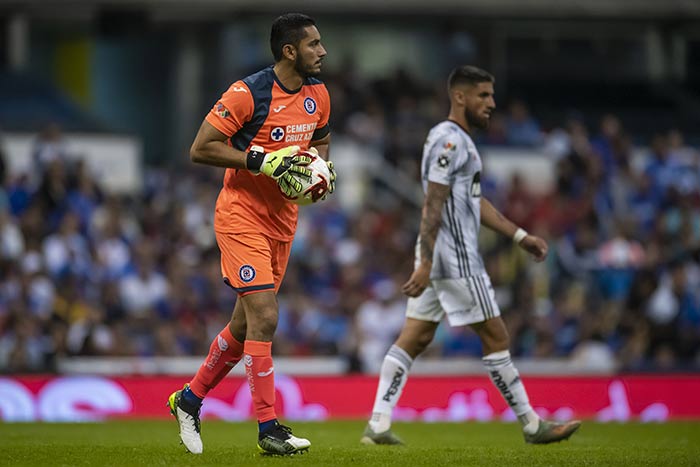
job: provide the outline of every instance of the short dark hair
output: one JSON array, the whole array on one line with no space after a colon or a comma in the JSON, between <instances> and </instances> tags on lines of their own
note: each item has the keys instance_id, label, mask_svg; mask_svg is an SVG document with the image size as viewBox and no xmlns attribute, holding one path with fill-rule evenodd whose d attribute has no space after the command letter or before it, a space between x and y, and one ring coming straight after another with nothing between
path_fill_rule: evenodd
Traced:
<instances>
[{"instance_id":1,"label":"short dark hair","mask_svg":"<svg viewBox=\"0 0 700 467\"><path fill-rule=\"evenodd\" d=\"M276 62L280 61L283 56L282 48L287 44L297 45L306 35L305 28L316 24L313 18L301 13L288 13L278 17L272 24L270 40L271 51Z\"/></svg>"},{"instance_id":2,"label":"short dark hair","mask_svg":"<svg viewBox=\"0 0 700 467\"><path fill-rule=\"evenodd\" d=\"M468 65L464 65L453 69L448 78L448 90L449 90L458 85L464 84L475 85L484 82L488 82L495 83L495 77L488 72L478 67Z\"/></svg>"}]
</instances>

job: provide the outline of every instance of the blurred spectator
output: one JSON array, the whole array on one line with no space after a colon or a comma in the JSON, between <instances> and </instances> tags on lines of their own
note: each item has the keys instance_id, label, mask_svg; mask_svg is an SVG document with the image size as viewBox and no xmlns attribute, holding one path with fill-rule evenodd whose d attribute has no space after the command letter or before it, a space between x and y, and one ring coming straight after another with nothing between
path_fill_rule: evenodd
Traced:
<instances>
[{"instance_id":1,"label":"blurred spectator","mask_svg":"<svg viewBox=\"0 0 700 467\"><path fill-rule=\"evenodd\" d=\"M80 223L80 231L87 233L91 220L102 199L102 193L95 181L94 176L90 172L87 165L84 160L80 160L75 164L74 171L74 179L72 184L69 188L66 207L78 216Z\"/></svg>"},{"instance_id":2,"label":"blurred spectator","mask_svg":"<svg viewBox=\"0 0 700 467\"><path fill-rule=\"evenodd\" d=\"M615 369L615 355L610 347L601 336L596 334L589 339L584 340L578 343L571 354L571 363L575 366L580 366L589 369L598 369L602 371L610 371Z\"/></svg>"},{"instance_id":3,"label":"blurred spectator","mask_svg":"<svg viewBox=\"0 0 700 467\"><path fill-rule=\"evenodd\" d=\"M42 211L46 213L49 228L56 228L67 208L68 187L68 175L66 172L67 168L63 160L56 159L49 162L45 169L45 173L33 198L32 203L37 204L41 207Z\"/></svg>"},{"instance_id":4,"label":"blurred spectator","mask_svg":"<svg viewBox=\"0 0 700 467\"><path fill-rule=\"evenodd\" d=\"M9 332L4 333L0 340L0 367L9 373L28 372L38 372L45 369L47 351L46 342L38 322L28 317L23 317L17 312L13 317L13 322Z\"/></svg>"},{"instance_id":5,"label":"blurred spectator","mask_svg":"<svg viewBox=\"0 0 700 467\"><path fill-rule=\"evenodd\" d=\"M600 269L596 273L598 286L604 298L620 301L627 297L636 271L644 265L646 260L644 250L640 242L634 240L634 224L622 219L618 221L615 236L598 246L598 258L597 262Z\"/></svg>"},{"instance_id":6,"label":"blurred spectator","mask_svg":"<svg viewBox=\"0 0 700 467\"><path fill-rule=\"evenodd\" d=\"M380 152L384 152L386 133L386 129L385 125L386 117L383 108L378 100L370 97L364 107L351 114L348 118L345 130L347 135L365 143L373 147Z\"/></svg>"},{"instance_id":7,"label":"blurred spectator","mask_svg":"<svg viewBox=\"0 0 700 467\"><path fill-rule=\"evenodd\" d=\"M6 157L3 142L2 136L2 132L0 130L0 183L4 191L6 184L8 174L8 170Z\"/></svg>"},{"instance_id":8,"label":"blurred spectator","mask_svg":"<svg viewBox=\"0 0 700 467\"><path fill-rule=\"evenodd\" d=\"M660 209L662 199L658 190L654 189L652 177L647 173L641 173L636 176L626 200L621 203L621 207L628 211L628 214L634 219L639 230L638 233L645 239L649 237L655 225L657 215Z\"/></svg>"},{"instance_id":9,"label":"blurred spectator","mask_svg":"<svg viewBox=\"0 0 700 467\"><path fill-rule=\"evenodd\" d=\"M362 364L362 368L365 372L378 373L385 354L398 336L405 320L406 301L393 280L384 278L373 285L370 299L361 304L357 311L355 322L358 338L358 352Z\"/></svg>"},{"instance_id":10,"label":"blurred spectator","mask_svg":"<svg viewBox=\"0 0 700 467\"><path fill-rule=\"evenodd\" d=\"M683 178L680 185L688 188L680 190L686 194L691 191L697 192L698 188L698 166L700 163L700 151L691 147L686 145L683 133L677 129L671 129L667 134L669 150L672 159L677 161L688 170L680 174Z\"/></svg>"},{"instance_id":11,"label":"blurred spectator","mask_svg":"<svg viewBox=\"0 0 700 467\"><path fill-rule=\"evenodd\" d=\"M694 358L698 350L697 342L700 337L700 305L696 291L689 288L687 275L688 259L680 258L670 264L667 271L662 277L657 288L650 298L646 312L651 324L651 335L650 350L652 359L673 360L680 358Z\"/></svg>"},{"instance_id":12,"label":"blurred spectator","mask_svg":"<svg viewBox=\"0 0 700 467\"><path fill-rule=\"evenodd\" d=\"M349 345L348 339L352 338L350 315L346 314L344 308L334 301L330 303L324 301L304 310L298 325L304 339L308 344L312 355L332 355L341 354L348 351Z\"/></svg>"},{"instance_id":13,"label":"blurred spectator","mask_svg":"<svg viewBox=\"0 0 700 467\"><path fill-rule=\"evenodd\" d=\"M495 111L492 115L488 129L485 135L477 137L486 145L503 145L508 144L508 130L505 116L501 112Z\"/></svg>"},{"instance_id":14,"label":"blurred spectator","mask_svg":"<svg viewBox=\"0 0 700 467\"><path fill-rule=\"evenodd\" d=\"M676 188L676 177L683 171L683 167L679 160L675 158L670 149L667 136L662 134L657 134L652 138L651 149L651 159L645 170L646 175L652 180L652 188L655 192L655 196L664 201L671 195L671 190Z\"/></svg>"},{"instance_id":15,"label":"blurred spectator","mask_svg":"<svg viewBox=\"0 0 700 467\"><path fill-rule=\"evenodd\" d=\"M21 266L21 279L22 295L28 312L42 321L48 321L52 315L55 297L55 288L54 283L43 271L42 257L36 252L29 252L23 259Z\"/></svg>"},{"instance_id":16,"label":"blurred spectator","mask_svg":"<svg viewBox=\"0 0 700 467\"><path fill-rule=\"evenodd\" d=\"M588 138L587 130L583 122L582 116L577 113L571 113L567 118L565 124L561 127L557 127L550 131L545 137L543 143L544 152L555 162L573 153L580 154L587 154L590 150L590 142Z\"/></svg>"},{"instance_id":17,"label":"blurred spectator","mask_svg":"<svg viewBox=\"0 0 700 467\"><path fill-rule=\"evenodd\" d=\"M604 173L611 175L615 173L616 167L616 147L618 144L618 140L622 135L622 126L620 121L615 115L607 114L602 117L600 124L600 134L591 141L592 147L595 154L599 157Z\"/></svg>"},{"instance_id":18,"label":"blurred spectator","mask_svg":"<svg viewBox=\"0 0 700 467\"><path fill-rule=\"evenodd\" d=\"M514 100L510 103L505 121L505 126L507 142L512 145L527 146L534 146L539 144L544 140L538 122L532 117L526 104L521 100Z\"/></svg>"},{"instance_id":19,"label":"blurred spectator","mask_svg":"<svg viewBox=\"0 0 700 467\"><path fill-rule=\"evenodd\" d=\"M597 249L600 241L595 217L591 216L576 223L576 224L570 233L562 236L555 245L554 254L556 253L557 265L560 269L561 274L557 280L565 280L570 279L585 280L593 271L599 267L599 257Z\"/></svg>"},{"instance_id":20,"label":"blurred spectator","mask_svg":"<svg viewBox=\"0 0 700 467\"><path fill-rule=\"evenodd\" d=\"M31 201L32 190L29 185L29 177L25 174L23 174L10 181L3 185L3 189L6 190L8 200L11 213L16 216L21 216L29 206Z\"/></svg>"},{"instance_id":21,"label":"blurred spectator","mask_svg":"<svg viewBox=\"0 0 700 467\"><path fill-rule=\"evenodd\" d=\"M527 230L531 230L533 226L532 221L532 215L534 208L535 198L526 185L525 181L520 173L514 172L510 180L508 191L503 202L503 212L505 216L516 224Z\"/></svg>"},{"instance_id":22,"label":"blurred spectator","mask_svg":"<svg viewBox=\"0 0 700 467\"><path fill-rule=\"evenodd\" d=\"M87 239L80 233L78 216L72 212L68 212L63 217L58 231L45 238L42 249L45 262L48 271L53 277L58 279L69 274L75 275L86 278L90 276L92 265L92 258Z\"/></svg>"},{"instance_id":23,"label":"blurred spectator","mask_svg":"<svg viewBox=\"0 0 700 467\"><path fill-rule=\"evenodd\" d=\"M166 279L155 267L155 257L150 245L146 243L138 245L135 254L135 270L128 273L120 280L120 290L121 300L124 305L126 313L130 318L149 320L158 312L167 317L168 283Z\"/></svg>"},{"instance_id":24,"label":"blurred spectator","mask_svg":"<svg viewBox=\"0 0 700 467\"><path fill-rule=\"evenodd\" d=\"M0 205L0 260L19 260L25 249L25 243L23 235L15 220L8 211L8 205L4 206Z\"/></svg>"},{"instance_id":25,"label":"blurred spectator","mask_svg":"<svg viewBox=\"0 0 700 467\"><path fill-rule=\"evenodd\" d=\"M64 164L67 163L67 153L65 143L61 129L57 123L50 123L40 132L34 144L32 154L33 162L33 166L39 171L57 161Z\"/></svg>"},{"instance_id":26,"label":"blurred spectator","mask_svg":"<svg viewBox=\"0 0 700 467\"><path fill-rule=\"evenodd\" d=\"M131 257L131 249L126 237L122 232L121 219L115 216L106 219L102 226L96 229L93 236L96 259L96 266L100 275L108 280L112 280L117 279L127 272L127 268L130 263Z\"/></svg>"}]
</instances>

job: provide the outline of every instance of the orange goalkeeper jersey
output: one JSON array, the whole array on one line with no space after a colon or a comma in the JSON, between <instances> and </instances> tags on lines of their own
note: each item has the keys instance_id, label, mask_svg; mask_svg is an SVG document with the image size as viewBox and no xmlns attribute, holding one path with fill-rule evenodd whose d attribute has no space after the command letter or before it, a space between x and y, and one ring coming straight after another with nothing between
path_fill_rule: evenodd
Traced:
<instances>
[{"instance_id":1,"label":"orange goalkeeper jersey","mask_svg":"<svg viewBox=\"0 0 700 467\"><path fill-rule=\"evenodd\" d=\"M253 145L262 146L265 152L270 152L292 145L307 149L312 141L324 138L329 132L330 98L325 85L317 79L307 78L299 90L288 90L280 83L271 66L230 85L206 117L206 121L229 137L228 144L241 151L249 151ZM214 228L219 232L232 233L258 232L277 240L292 241L296 228L298 207L284 198L274 180L264 175L254 175L246 169L229 169L225 171L223 186L216 203Z\"/></svg>"}]
</instances>

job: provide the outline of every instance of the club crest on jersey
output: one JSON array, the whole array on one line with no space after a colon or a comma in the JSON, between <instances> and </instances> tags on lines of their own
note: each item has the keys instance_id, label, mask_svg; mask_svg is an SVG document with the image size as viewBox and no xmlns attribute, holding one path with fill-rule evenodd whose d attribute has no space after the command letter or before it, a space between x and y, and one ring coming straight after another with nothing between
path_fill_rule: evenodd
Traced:
<instances>
[{"instance_id":1,"label":"club crest on jersey","mask_svg":"<svg viewBox=\"0 0 700 467\"><path fill-rule=\"evenodd\" d=\"M218 115L223 118L227 118L230 114L230 113L221 102L216 105L216 110L215 110L217 114Z\"/></svg>"},{"instance_id":2,"label":"club crest on jersey","mask_svg":"<svg viewBox=\"0 0 700 467\"><path fill-rule=\"evenodd\" d=\"M281 127L277 127L273 128L270 134L271 139L276 142L280 141L284 138L285 134L285 130Z\"/></svg>"},{"instance_id":3,"label":"club crest on jersey","mask_svg":"<svg viewBox=\"0 0 700 467\"><path fill-rule=\"evenodd\" d=\"M304 101L304 108L309 115L313 115L316 111L317 105L314 99L310 97L306 97Z\"/></svg>"},{"instance_id":4,"label":"club crest on jersey","mask_svg":"<svg viewBox=\"0 0 700 467\"><path fill-rule=\"evenodd\" d=\"M255 269L250 265L243 265L239 270L239 276L242 281L247 283L252 281L255 277L256 273Z\"/></svg>"}]
</instances>

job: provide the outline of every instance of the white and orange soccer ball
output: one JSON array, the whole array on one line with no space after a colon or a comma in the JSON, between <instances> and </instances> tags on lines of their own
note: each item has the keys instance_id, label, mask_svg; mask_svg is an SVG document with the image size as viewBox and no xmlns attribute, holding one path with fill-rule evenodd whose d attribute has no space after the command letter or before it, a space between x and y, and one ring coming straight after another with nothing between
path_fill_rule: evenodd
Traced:
<instances>
[{"instance_id":1,"label":"white and orange soccer ball","mask_svg":"<svg viewBox=\"0 0 700 467\"><path fill-rule=\"evenodd\" d=\"M297 177L297 180L302 184L302 189L290 196L283 193L284 197L293 203L299 205L308 205L316 202L322 199L328 192L331 182L331 177L327 162L320 157L314 148L297 153L306 156L312 159L307 167L311 170L312 175L310 179L306 177Z\"/></svg>"}]
</instances>

